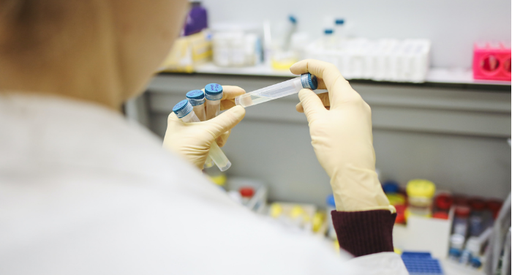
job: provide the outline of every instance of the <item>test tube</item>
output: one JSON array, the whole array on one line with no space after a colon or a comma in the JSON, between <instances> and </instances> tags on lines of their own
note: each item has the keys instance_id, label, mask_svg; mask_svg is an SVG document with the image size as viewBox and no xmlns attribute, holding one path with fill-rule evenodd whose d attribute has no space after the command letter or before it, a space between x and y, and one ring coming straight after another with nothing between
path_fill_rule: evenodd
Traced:
<instances>
[{"instance_id":1,"label":"test tube","mask_svg":"<svg viewBox=\"0 0 512 275\"><path fill-rule=\"evenodd\" d=\"M200 121L204 121L206 119L205 108L205 99L204 92L201 90L193 90L188 92L187 92L186 96L188 100L193 107L193 110L196 115L199 119ZM209 155L205 163L205 168L209 168L213 166L214 164Z\"/></svg>"},{"instance_id":2,"label":"test tube","mask_svg":"<svg viewBox=\"0 0 512 275\"><path fill-rule=\"evenodd\" d=\"M317 78L309 73L305 73L298 77L276 84L241 95L235 98L235 104L240 105L244 107L248 107L269 101L279 98L298 93L301 89L306 88L313 90L317 89Z\"/></svg>"},{"instance_id":3,"label":"test tube","mask_svg":"<svg viewBox=\"0 0 512 275\"><path fill-rule=\"evenodd\" d=\"M189 101L185 99L181 101L173 107L173 111L182 121L186 123L193 122L200 122L199 118L196 115L193 110L193 108ZM230 168L231 164L228 159L215 141L211 145L209 156L221 171L225 171Z\"/></svg>"},{"instance_id":4,"label":"test tube","mask_svg":"<svg viewBox=\"0 0 512 275\"><path fill-rule=\"evenodd\" d=\"M196 115L199 119L200 121L204 121L206 119L205 108L204 109L205 97L204 92L201 90L193 90L186 93L186 96L188 100L193 107L193 110Z\"/></svg>"},{"instance_id":5,"label":"test tube","mask_svg":"<svg viewBox=\"0 0 512 275\"><path fill-rule=\"evenodd\" d=\"M206 120L208 120L218 115L220 111L220 104L222 97L223 93L223 89L221 85L219 84L214 83L210 83L205 86L206 108Z\"/></svg>"}]
</instances>

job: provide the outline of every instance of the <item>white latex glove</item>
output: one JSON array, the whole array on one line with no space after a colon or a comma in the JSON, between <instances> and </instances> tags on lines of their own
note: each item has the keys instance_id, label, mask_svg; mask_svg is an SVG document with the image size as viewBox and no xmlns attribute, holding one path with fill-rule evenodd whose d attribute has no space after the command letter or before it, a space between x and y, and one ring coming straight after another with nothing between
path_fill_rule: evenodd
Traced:
<instances>
[{"instance_id":1,"label":"white latex glove","mask_svg":"<svg viewBox=\"0 0 512 275\"><path fill-rule=\"evenodd\" d=\"M221 110L228 109L225 112L210 120L194 123L184 123L172 112L168 117L168 124L163 143L163 146L180 155L200 169L202 169L207 157L212 143L216 140L220 147L224 146L230 134L231 129L241 121L245 115L245 109L240 106L235 106L234 99L236 96L246 93L242 88L234 86L223 86L223 97L221 100Z\"/></svg>"},{"instance_id":2,"label":"white latex glove","mask_svg":"<svg viewBox=\"0 0 512 275\"><path fill-rule=\"evenodd\" d=\"M383 191L375 170L375 155L373 145L371 113L370 107L343 77L333 64L315 60L303 60L293 65L289 70L295 74L310 73L318 77L318 89L327 89L328 93L318 95L308 89L302 89L299 93L300 102L297 106L297 111L304 112L308 120L313 148L320 163L330 177L337 211L360 211L380 209L386 209L394 213L395 209L389 202Z\"/></svg>"}]
</instances>

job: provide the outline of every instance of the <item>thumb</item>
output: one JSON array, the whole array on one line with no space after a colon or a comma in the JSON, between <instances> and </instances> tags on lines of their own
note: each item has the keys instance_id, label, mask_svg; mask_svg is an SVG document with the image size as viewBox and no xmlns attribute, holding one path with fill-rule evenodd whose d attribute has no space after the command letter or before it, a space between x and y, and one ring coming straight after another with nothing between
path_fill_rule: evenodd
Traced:
<instances>
[{"instance_id":1,"label":"thumb","mask_svg":"<svg viewBox=\"0 0 512 275\"><path fill-rule=\"evenodd\" d=\"M174 112L171 112L168 117L167 120L168 127L169 125L178 124L184 124L176 115Z\"/></svg>"},{"instance_id":2,"label":"thumb","mask_svg":"<svg viewBox=\"0 0 512 275\"><path fill-rule=\"evenodd\" d=\"M245 114L245 109L240 106L236 106L229 109L216 117L204 122L207 131L211 133L215 139L217 138L226 132L230 130L240 122L244 118Z\"/></svg>"},{"instance_id":3,"label":"thumb","mask_svg":"<svg viewBox=\"0 0 512 275\"><path fill-rule=\"evenodd\" d=\"M319 113L326 110L320 98L312 91L308 89L301 89L299 92L299 98L301 102L305 114L308 121L309 122L311 123Z\"/></svg>"}]
</instances>

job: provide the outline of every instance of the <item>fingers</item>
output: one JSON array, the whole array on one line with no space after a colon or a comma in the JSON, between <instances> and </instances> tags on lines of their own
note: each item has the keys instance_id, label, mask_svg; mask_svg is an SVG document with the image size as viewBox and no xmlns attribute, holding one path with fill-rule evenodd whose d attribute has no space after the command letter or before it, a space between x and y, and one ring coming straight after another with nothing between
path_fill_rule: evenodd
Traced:
<instances>
[{"instance_id":1,"label":"fingers","mask_svg":"<svg viewBox=\"0 0 512 275\"><path fill-rule=\"evenodd\" d=\"M171 112L168 117L168 124L174 123L177 122L181 122L181 121L174 112Z\"/></svg>"},{"instance_id":2,"label":"fingers","mask_svg":"<svg viewBox=\"0 0 512 275\"><path fill-rule=\"evenodd\" d=\"M330 105L335 108L338 105L344 102L360 98L359 94L352 89L349 83L345 80L336 67L332 64L326 62L310 59L300 61L291 66L290 71L295 74L310 73L322 79L329 93Z\"/></svg>"},{"instance_id":3,"label":"fingers","mask_svg":"<svg viewBox=\"0 0 512 275\"><path fill-rule=\"evenodd\" d=\"M312 123L317 117L320 113L326 111L326 110L322 102L318 96L312 91L308 89L303 89L299 91L299 98L302 104L304 111L304 112L309 123Z\"/></svg>"},{"instance_id":4,"label":"fingers","mask_svg":"<svg viewBox=\"0 0 512 275\"><path fill-rule=\"evenodd\" d=\"M232 99L229 100L222 100L220 104L221 104L220 107L221 112L222 110L226 110L231 108L237 105L235 104L234 99Z\"/></svg>"},{"instance_id":5,"label":"fingers","mask_svg":"<svg viewBox=\"0 0 512 275\"><path fill-rule=\"evenodd\" d=\"M242 120L245 115L245 109L240 106L235 106L216 117L211 119L208 121L203 122L203 124L206 129L215 139L231 129L235 126Z\"/></svg>"},{"instance_id":6,"label":"fingers","mask_svg":"<svg viewBox=\"0 0 512 275\"><path fill-rule=\"evenodd\" d=\"M320 93L322 94L317 94L317 95L320 99L321 100L324 107L326 107L326 109L329 109L330 105L329 97L328 93ZM304 112L304 107L303 109L302 103L299 102L296 106L296 110L301 113Z\"/></svg>"},{"instance_id":7,"label":"fingers","mask_svg":"<svg viewBox=\"0 0 512 275\"><path fill-rule=\"evenodd\" d=\"M217 140L216 140L219 147L223 147L226 143L230 135L231 131L231 130L224 132L222 135L217 138Z\"/></svg>"},{"instance_id":8,"label":"fingers","mask_svg":"<svg viewBox=\"0 0 512 275\"><path fill-rule=\"evenodd\" d=\"M226 85L225 87L223 84L223 95L222 100L230 99L234 99L236 97L240 95L245 94L245 90L237 86L230 86Z\"/></svg>"},{"instance_id":9,"label":"fingers","mask_svg":"<svg viewBox=\"0 0 512 275\"><path fill-rule=\"evenodd\" d=\"M237 86L223 86L223 96L221 102L220 109L222 110L226 110L231 108L235 106L234 98L240 95L245 94L245 90Z\"/></svg>"}]
</instances>

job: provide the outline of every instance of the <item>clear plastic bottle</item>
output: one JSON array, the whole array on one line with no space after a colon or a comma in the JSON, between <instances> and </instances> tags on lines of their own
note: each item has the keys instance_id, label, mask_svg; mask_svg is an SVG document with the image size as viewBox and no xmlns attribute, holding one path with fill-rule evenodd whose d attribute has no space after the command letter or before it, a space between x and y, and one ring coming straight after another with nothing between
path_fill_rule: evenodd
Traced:
<instances>
[{"instance_id":1,"label":"clear plastic bottle","mask_svg":"<svg viewBox=\"0 0 512 275\"><path fill-rule=\"evenodd\" d=\"M471 256L471 252L469 250L465 249L464 249L461 254L460 258L459 259L459 263L463 265L468 265L472 257Z\"/></svg>"},{"instance_id":2,"label":"clear plastic bottle","mask_svg":"<svg viewBox=\"0 0 512 275\"><path fill-rule=\"evenodd\" d=\"M346 35L344 29L345 24L345 20L341 18L336 18L334 24L335 24L334 29L334 33L336 37L336 46L339 48L342 42L346 39Z\"/></svg>"},{"instance_id":3,"label":"clear plastic bottle","mask_svg":"<svg viewBox=\"0 0 512 275\"><path fill-rule=\"evenodd\" d=\"M459 261L462 251L464 247L465 239L465 237L459 234L452 234L450 238L450 244L449 257L450 259L455 261Z\"/></svg>"},{"instance_id":4,"label":"clear plastic bottle","mask_svg":"<svg viewBox=\"0 0 512 275\"><path fill-rule=\"evenodd\" d=\"M324 29L323 37L322 42L323 46L322 44L323 49L327 50L331 50L335 48L336 46L336 38L335 38L333 29L327 28L329 29Z\"/></svg>"}]
</instances>

